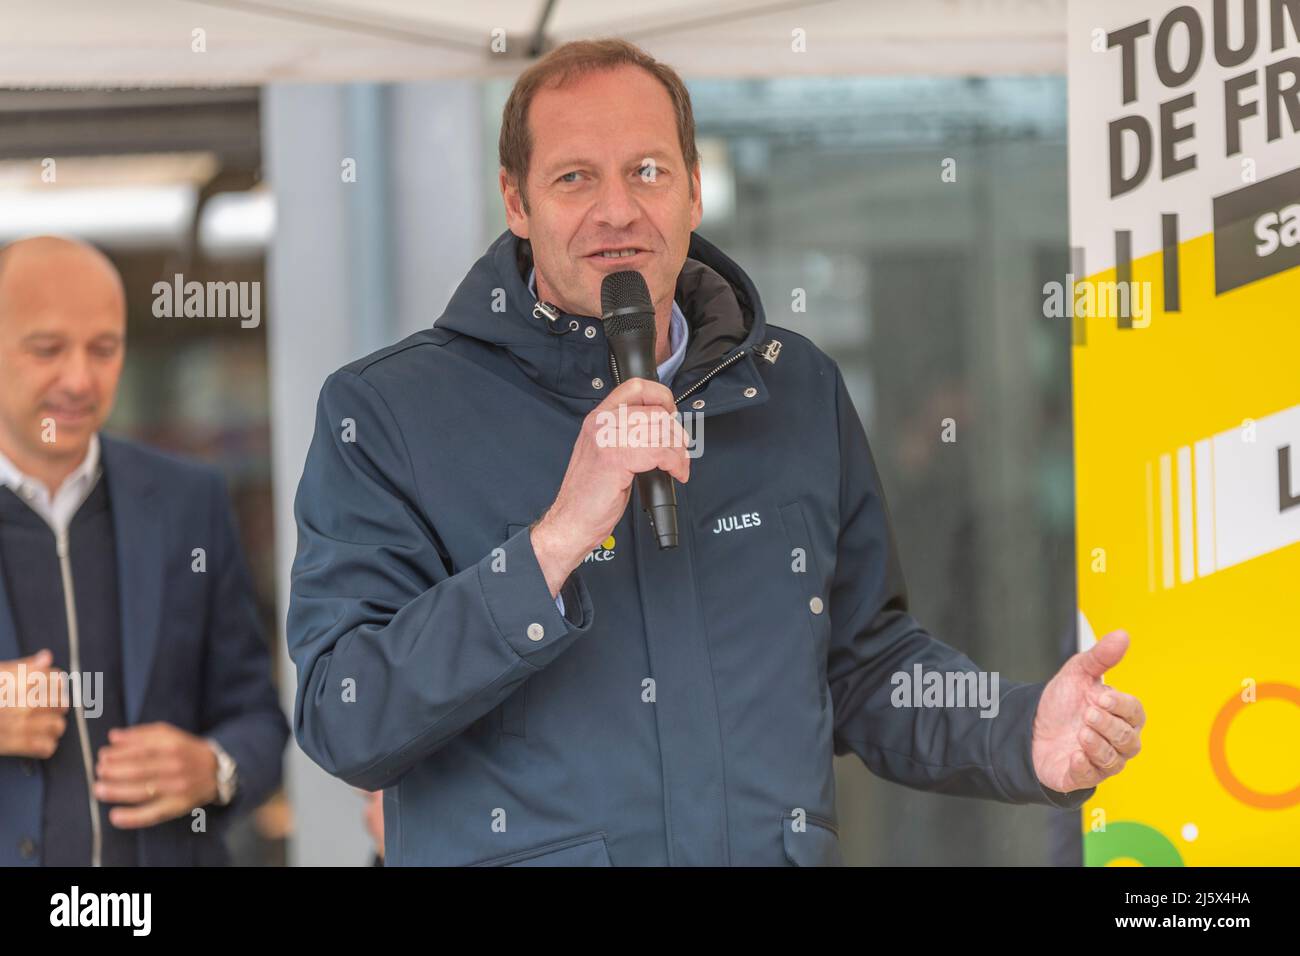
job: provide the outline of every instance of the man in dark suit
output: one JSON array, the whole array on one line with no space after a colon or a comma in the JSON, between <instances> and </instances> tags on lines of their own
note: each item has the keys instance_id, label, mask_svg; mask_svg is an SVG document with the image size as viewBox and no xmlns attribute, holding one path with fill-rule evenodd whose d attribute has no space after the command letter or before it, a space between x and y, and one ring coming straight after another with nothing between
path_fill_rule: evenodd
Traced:
<instances>
[{"instance_id":1,"label":"man in dark suit","mask_svg":"<svg viewBox=\"0 0 1300 956\"><path fill-rule=\"evenodd\" d=\"M270 676L268 651L257 626L253 596L222 477L214 470L99 433L112 408L125 349L125 296L120 278L109 260L88 245L57 238L36 238L0 248L0 865L203 865L229 862L222 835L233 818L254 808L278 786L288 728Z\"/></svg>"}]
</instances>

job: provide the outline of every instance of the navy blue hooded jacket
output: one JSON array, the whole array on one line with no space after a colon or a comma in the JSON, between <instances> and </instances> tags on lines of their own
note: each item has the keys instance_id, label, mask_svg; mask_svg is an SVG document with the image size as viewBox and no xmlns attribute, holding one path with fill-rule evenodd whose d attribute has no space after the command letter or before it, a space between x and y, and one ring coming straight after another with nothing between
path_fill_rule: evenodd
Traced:
<instances>
[{"instance_id":1,"label":"navy blue hooded jacket","mask_svg":"<svg viewBox=\"0 0 1300 956\"><path fill-rule=\"evenodd\" d=\"M474 265L434 326L332 373L322 388L314 437L295 501L299 534L288 622L289 650L299 676L293 729L303 750L329 772L367 790L384 788L386 861L401 864L808 865L841 863L832 755L856 753L874 773L914 788L1012 802L1079 807L1092 791L1061 795L1040 786L1031 763L1031 728L1043 685L1002 682L997 717L981 717L979 708L893 707L895 673L976 671L970 659L932 637L910 614L881 487L866 437L836 364L804 336L766 323L755 286L735 262L694 233L675 293L691 327L689 349L672 386L679 409L703 417L702 448L686 485L677 484L681 544L660 552L636 493L613 533L565 581L563 616L550 594L530 542L528 526L555 498L583 420L615 384L600 319L540 309L526 286L530 247L507 230Z\"/></svg>"}]
</instances>

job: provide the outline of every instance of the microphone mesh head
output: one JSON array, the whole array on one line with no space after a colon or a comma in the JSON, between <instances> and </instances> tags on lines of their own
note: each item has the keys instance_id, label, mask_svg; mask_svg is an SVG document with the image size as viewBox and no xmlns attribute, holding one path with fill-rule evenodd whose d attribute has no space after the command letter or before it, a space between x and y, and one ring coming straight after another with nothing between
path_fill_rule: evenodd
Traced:
<instances>
[{"instance_id":1,"label":"microphone mesh head","mask_svg":"<svg viewBox=\"0 0 1300 956\"><path fill-rule=\"evenodd\" d=\"M654 310L647 285L643 276L634 269L607 274L603 279L601 293L602 315L606 336L617 335L654 335ZM613 311L621 311L625 314L610 316Z\"/></svg>"}]
</instances>

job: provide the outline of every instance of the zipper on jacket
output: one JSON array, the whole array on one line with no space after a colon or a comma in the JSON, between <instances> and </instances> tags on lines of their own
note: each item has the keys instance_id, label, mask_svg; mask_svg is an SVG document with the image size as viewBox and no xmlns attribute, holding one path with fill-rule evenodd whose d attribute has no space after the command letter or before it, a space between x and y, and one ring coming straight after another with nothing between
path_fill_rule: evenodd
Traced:
<instances>
[{"instance_id":1,"label":"zipper on jacket","mask_svg":"<svg viewBox=\"0 0 1300 956\"><path fill-rule=\"evenodd\" d=\"M102 864L102 838L99 805L94 793L93 761L84 711L79 702L73 704L86 780L92 834L92 850L91 865L99 868ZM81 674L79 640L73 578L69 553L67 530L60 530L56 536L57 546L63 589L70 653L70 673Z\"/></svg>"},{"instance_id":2,"label":"zipper on jacket","mask_svg":"<svg viewBox=\"0 0 1300 956\"><path fill-rule=\"evenodd\" d=\"M712 369L693 385L680 395L675 397L674 402L679 403L704 385L714 376L740 359L747 353L748 349L743 349ZM612 350L610 356L610 363L616 386L623 382Z\"/></svg>"}]
</instances>

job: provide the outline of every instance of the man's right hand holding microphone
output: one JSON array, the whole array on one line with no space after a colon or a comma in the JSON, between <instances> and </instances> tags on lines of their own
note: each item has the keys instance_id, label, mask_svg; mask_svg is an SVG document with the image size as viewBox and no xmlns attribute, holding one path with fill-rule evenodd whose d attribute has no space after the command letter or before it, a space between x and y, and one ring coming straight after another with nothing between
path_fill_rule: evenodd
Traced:
<instances>
[{"instance_id":1,"label":"man's right hand holding microphone","mask_svg":"<svg viewBox=\"0 0 1300 956\"><path fill-rule=\"evenodd\" d=\"M559 593L565 581L591 550L599 545L618 523L627 507L636 474L659 468L684 484L689 480L690 464L687 433L678 418L673 395L668 386L642 378L630 378L617 387L584 420L556 498L531 529L530 539L553 598ZM626 405L626 422L644 424L643 433L655 436L654 442L632 445L614 428L620 439L611 443L601 439L610 433L610 421L618 422L619 405Z\"/></svg>"}]
</instances>

